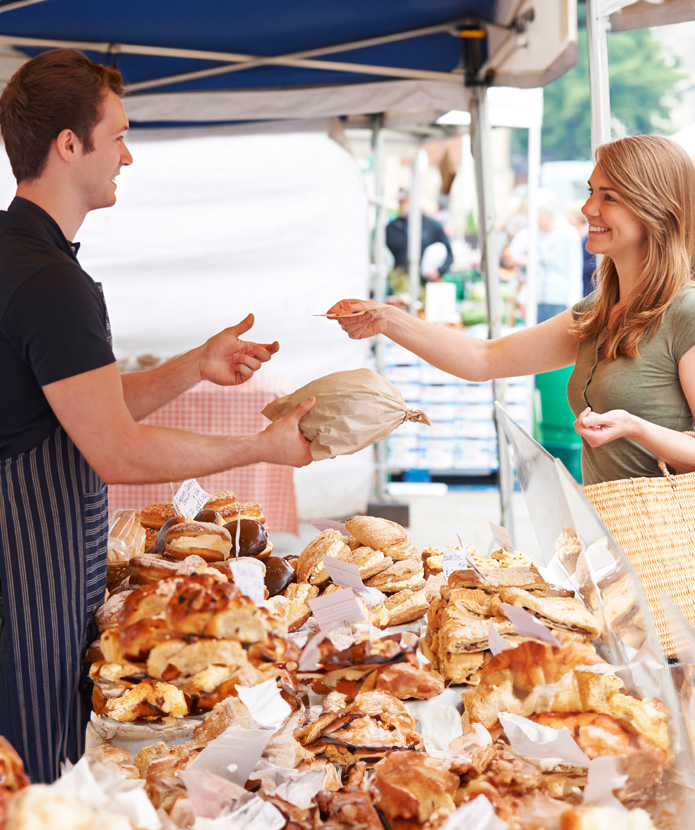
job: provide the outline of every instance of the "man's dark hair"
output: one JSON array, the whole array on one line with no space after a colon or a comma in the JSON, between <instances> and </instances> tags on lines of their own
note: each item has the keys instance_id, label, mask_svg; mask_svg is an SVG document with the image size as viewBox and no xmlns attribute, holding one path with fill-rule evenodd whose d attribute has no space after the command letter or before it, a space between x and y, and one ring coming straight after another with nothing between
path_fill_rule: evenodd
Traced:
<instances>
[{"instance_id":1,"label":"man's dark hair","mask_svg":"<svg viewBox=\"0 0 695 830\"><path fill-rule=\"evenodd\" d=\"M13 75L0 97L0 129L15 178L18 182L34 180L40 176L45 166L51 142L65 129L73 130L87 153L93 150L92 133L102 114L104 98L109 89L119 96L123 91L123 82L118 70L94 63L78 50L58 49L42 53L23 64Z\"/></svg>"}]
</instances>

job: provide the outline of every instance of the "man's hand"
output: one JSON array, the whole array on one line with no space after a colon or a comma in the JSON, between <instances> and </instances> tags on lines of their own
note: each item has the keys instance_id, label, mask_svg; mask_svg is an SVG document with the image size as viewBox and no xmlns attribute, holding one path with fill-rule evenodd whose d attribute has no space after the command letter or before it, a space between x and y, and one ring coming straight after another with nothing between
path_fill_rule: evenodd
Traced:
<instances>
[{"instance_id":1,"label":"man's hand","mask_svg":"<svg viewBox=\"0 0 695 830\"><path fill-rule=\"evenodd\" d=\"M304 467L313 461L310 449L310 442L305 439L300 430L299 422L312 408L316 402L316 397L311 397L299 403L284 416L271 424L258 436L266 446L272 463L289 465L295 467Z\"/></svg>"},{"instance_id":2,"label":"man's hand","mask_svg":"<svg viewBox=\"0 0 695 830\"><path fill-rule=\"evenodd\" d=\"M429 273L424 275L426 280L427 281L432 282L441 281L441 276L440 271L436 269Z\"/></svg>"},{"instance_id":3,"label":"man's hand","mask_svg":"<svg viewBox=\"0 0 695 830\"><path fill-rule=\"evenodd\" d=\"M575 431L585 439L591 447L598 447L622 437L630 437L633 430L634 416L624 410L613 410L600 415L593 412L590 408L586 408L574 422Z\"/></svg>"},{"instance_id":4,"label":"man's hand","mask_svg":"<svg viewBox=\"0 0 695 830\"><path fill-rule=\"evenodd\" d=\"M379 333L386 334L388 314L392 307L378 302L353 299L345 299L336 303L328 310L327 315L332 318L337 320L339 324L351 339L362 339L373 336Z\"/></svg>"},{"instance_id":5,"label":"man's hand","mask_svg":"<svg viewBox=\"0 0 695 830\"><path fill-rule=\"evenodd\" d=\"M279 345L277 341L270 344L262 344L241 340L240 336L250 330L254 322L254 314L250 314L235 326L226 329L210 338L203 346L199 363L200 377L222 386L238 385L246 381L266 362L278 351Z\"/></svg>"}]
</instances>

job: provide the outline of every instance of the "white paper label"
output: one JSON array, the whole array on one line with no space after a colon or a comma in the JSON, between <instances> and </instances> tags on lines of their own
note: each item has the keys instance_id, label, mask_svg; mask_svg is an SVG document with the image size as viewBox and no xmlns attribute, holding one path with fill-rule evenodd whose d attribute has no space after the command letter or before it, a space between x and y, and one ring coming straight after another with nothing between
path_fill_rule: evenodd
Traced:
<instances>
[{"instance_id":1,"label":"white paper label","mask_svg":"<svg viewBox=\"0 0 695 830\"><path fill-rule=\"evenodd\" d=\"M352 588L358 591L363 591L367 590L363 583L359 573L359 569L355 564L343 561L331 556L323 555L322 559L324 567L335 584L345 588Z\"/></svg>"},{"instance_id":2,"label":"white paper label","mask_svg":"<svg viewBox=\"0 0 695 830\"><path fill-rule=\"evenodd\" d=\"M327 631L333 628L348 626L353 623L365 622L365 617L351 589L349 588L308 600L308 603L322 630Z\"/></svg>"},{"instance_id":3,"label":"white paper label","mask_svg":"<svg viewBox=\"0 0 695 830\"><path fill-rule=\"evenodd\" d=\"M189 765L187 769L192 770L206 769L241 786L245 784L250 773L254 768L273 733L269 730L261 729L246 729L234 725L229 727L215 739L211 741Z\"/></svg>"},{"instance_id":4,"label":"white paper label","mask_svg":"<svg viewBox=\"0 0 695 830\"><path fill-rule=\"evenodd\" d=\"M188 479L182 483L178 491L174 497L174 503L179 513L187 519L193 519L210 499L210 495L201 488L196 479Z\"/></svg>"},{"instance_id":5,"label":"white paper label","mask_svg":"<svg viewBox=\"0 0 695 830\"><path fill-rule=\"evenodd\" d=\"M502 636L498 631L496 627L491 623L489 627L489 638L488 636L489 649L492 655L496 655L510 648L511 646Z\"/></svg>"},{"instance_id":6,"label":"white paper label","mask_svg":"<svg viewBox=\"0 0 695 830\"><path fill-rule=\"evenodd\" d=\"M273 727L277 729L293 710L282 697L274 679L270 679L253 687L235 686L239 697L247 707L255 722L262 727Z\"/></svg>"},{"instance_id":7,"label":"white paper label","mask_svg":"<svg viewBox=\"0 0 695 830\"><path fill-rule=\"evenodd\" d=\"M463 544L459 535L460 548L455 550L446 550L443 554L443 575L447 581L450 574L458 570L465 570L470 569L474 571L482 581L488 581L478 567L467 549Z\"/></svg>"},{"instance_id":8,"label":"white paper label","mask_svg":"<svg viewBox=\"0 0 695 830\"><path fill-rule=\"evenodd\" d=\"M229 563L233 576L235 585L239 590L253 601L256 605L260 606L264 600L264 567L262 562L252 557L239 557L238 559L230 560Z\"/></svg>"},{"instance_id":9,"label":"white paper label","mask_svg":"<svg viewBox=\"0 0 695 830\"><path fill-rule=\"evenodd\" d=\"M328 529L338 530L342 534L347 537L351 536L345 527L345 524L337 521L325 519L311 519L311 524L320 531Z\"/></svg>"},{"instance_id":10,"label":"white paper label","mask_svg":"<svg viewBox=\"0 0 695 830\"><path fill-rule=\"evenodd\" d=\"M548 643L558 648L561 648L561 643L551 632L545 625L524 609L505 603L501 603L500 607L514 626L515 630L519 635L528 637Z\"/></svg>"},{"instance_id":11,"label":"white paper label","mask_svg":"<svg viewBox=\"0 0 695 830\"><path fill-rule=\"evenodd\" d=\"M484 795L479 795L474 799L464 804L448 817L441 830L488 830L508 830L508 824L497 816L491 803Z\"/></svg>"},{"instance_id":12,"label":"white paper label","mask_svg":"<svg viewBox=\"0 0 695 830\"><path fill-rule=\"evenodd\" d=\"M589 767L590 760L580 748L567 728L557 729L536 723L526 718L509 713L499 712L499 719L513 751L523 756L542 759L553 758L567 764Z\"/></svg>"},{"instance_id":13,"label":"white paper label","mask_svg":"<svg viewBox=\"0 0 695 830\"><path fill-rule=\"evenodd\" d=\"M490 528L495 541L504 549L513 553L513 546L508 531L503 527L490 522Z\"/></svg>"}]
</instances>

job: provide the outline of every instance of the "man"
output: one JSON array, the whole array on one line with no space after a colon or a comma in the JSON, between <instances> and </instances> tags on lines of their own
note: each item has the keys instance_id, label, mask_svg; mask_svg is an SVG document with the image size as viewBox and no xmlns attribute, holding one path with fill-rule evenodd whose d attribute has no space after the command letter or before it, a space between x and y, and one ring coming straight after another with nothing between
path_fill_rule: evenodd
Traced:
<instances>
[{"instance_id":1,"label":"man","mask_svg":"<svg viewBox=\"0 0 695 830\"><path fill-rule=\"evenodd\" d=\"M402 187L398 193L399 216L387 224L386 231L386 243L394 258L394 267L406 272L408 268L408 229L409 191ZM426 249L435 243L439 243L444 246L443 259L437 268L429 269L427 273L421 273L421 282L436 281L450 268L453 261L453 254L449 240L440 222L423 214L422 219L421 246L421 264Z\"/></svg>"},{"instance_id":2,"label":"man","mask_svg":"<svg viewBox=\"0 0 695 830\"><path fill-rule=\"evenodd\" d=\"M0 488L0 573L2 601L0 627L0 730L20 752L33 781L52 781L59 773L60 761L81 755L86 707L79 693L80 665L93 611L104 601L107 523L107 483L171 482L264 461L303 467L311 461L309 446L298 429L299 420L313 406L313 398L302 403L283 419L255 436L202 435L138 424L140 420L204 378L224 386L244 382L277 350L278 344L258 344L238 339L254 324L252 316L218 334L199 347L150 372L119 376L111 348L108 317L100 287L78 265L74 238L87 212L116 203L116 175L133 160L124 142L128 124L120 98L122 87L119 72L93 63L75 50L56 50L36 56L17 71L0 97L0 128L17 182L17 195L7 212L0 212Z\"/></svg>"}]
</instances>

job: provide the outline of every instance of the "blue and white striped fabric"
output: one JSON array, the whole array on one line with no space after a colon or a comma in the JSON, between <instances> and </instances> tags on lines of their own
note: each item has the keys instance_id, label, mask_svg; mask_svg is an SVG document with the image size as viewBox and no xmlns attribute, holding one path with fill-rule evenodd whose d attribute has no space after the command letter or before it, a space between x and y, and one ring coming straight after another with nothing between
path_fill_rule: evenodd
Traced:
<instances>
[{"instance_id":1,"label":"blue and white striped fabric","mask_svg":"<svg viewBox=\"0 0 695 830\"><path fill-rule=\"evenodd\" d=\"M90 701L79 693L83 654L93 613L104 600L108 525L107 489L61 427L53 435L29 452L0 462L0 577L2 581L3 623L0 648L2 661L0 730L19 752L33 782L50 782L59 775L61 760L77 760L82 750Z\"/></svg>"}]
</instances>

